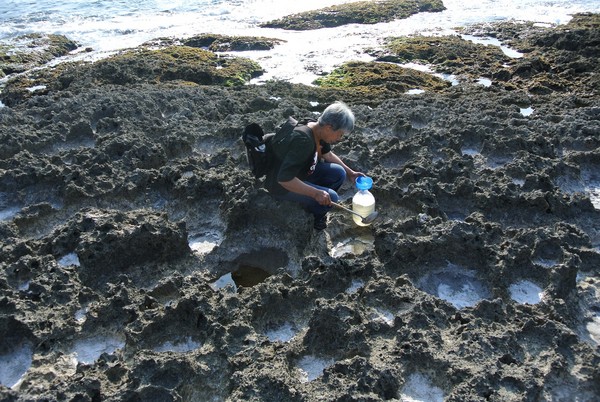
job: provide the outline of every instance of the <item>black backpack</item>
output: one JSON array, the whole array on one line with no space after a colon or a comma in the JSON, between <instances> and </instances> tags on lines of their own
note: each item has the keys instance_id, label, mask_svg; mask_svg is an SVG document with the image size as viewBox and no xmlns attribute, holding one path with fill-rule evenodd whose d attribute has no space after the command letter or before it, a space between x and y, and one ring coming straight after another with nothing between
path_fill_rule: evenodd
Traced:
<instances>
[{"instance_id":1,"label":"black backpack","mask_svg":"<svg viewBox=\"0 0 600 402\"><path fill-rule=\"evenodd\" d=\"M278 127L276 133L271 133L265 134L261 126L256 123L252 123L246 126L243 132L242 139L246 147L247 153L247 160L251 171L256 178L260 178L266 175L272 166L274 157L271 153L270 144L270 140L276 135L286 135L292 132L297 126L306 124L306 120L300 123L292 117L288 117L288 119Z\"/></svg>"}]
</instances>

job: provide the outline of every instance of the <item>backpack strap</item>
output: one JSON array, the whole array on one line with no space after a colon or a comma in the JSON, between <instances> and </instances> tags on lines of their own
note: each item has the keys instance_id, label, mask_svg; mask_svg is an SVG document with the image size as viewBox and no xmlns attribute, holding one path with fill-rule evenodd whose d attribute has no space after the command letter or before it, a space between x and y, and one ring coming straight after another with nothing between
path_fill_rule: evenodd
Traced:
<instances>
[{"instance_id":1,"label":"backpack strap","mask_svg":"<svg viewBox=\"0 0 600 402\"><path fill-rule=\"evenodd\" d=\"M294 131L299 131L311 137L313 136L312 128L311 130L307 125L299 124L294 128L293 132Z\"/></svg>"}]
</instances>

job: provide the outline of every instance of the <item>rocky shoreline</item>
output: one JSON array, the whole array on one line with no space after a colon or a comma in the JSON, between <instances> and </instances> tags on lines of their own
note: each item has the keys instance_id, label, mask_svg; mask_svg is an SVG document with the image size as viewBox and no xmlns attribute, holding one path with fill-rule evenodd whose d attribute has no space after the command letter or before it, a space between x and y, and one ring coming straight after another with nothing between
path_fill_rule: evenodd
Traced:
<instances>
[{"instance_id":1,"label":"rocky shoreline","mask_svg":"<svg viewBox=\"0 0 600 402\"><path fill-rule=\"evenodd\" d=\"M510 22L464 28L464 35L495 37L520 53L518 58L466 38L388 38L384 47L372 50L376 63L347 63L312 86L273 81L259 86L245 84L263 71L249 59L213 53L234 42L222 37L158 41L95 63L66 63L34 71L22 70L5 84L0 99L0 199L0 399L8 401L76 400L175 401L240 401L389 400L592 401L600 398L600 66L600 15L580 13L567 26L545 27ZM346 212L333 210L326 231L313 231L311 218L294 204L275 202L249 173L240 136L244 125L256 121L271 131L288 116L305 117L318 113L335 100L347 101L357 116L357 129L335 148L352 166L372 176L380 219L368 228L356 227ZM235 49L277 46L277 38L244 38ZM431 64L429 73L407 68L403 63ZM349 183L341 191L346 204L355 191Z\"/></svg>"}]
</instances>

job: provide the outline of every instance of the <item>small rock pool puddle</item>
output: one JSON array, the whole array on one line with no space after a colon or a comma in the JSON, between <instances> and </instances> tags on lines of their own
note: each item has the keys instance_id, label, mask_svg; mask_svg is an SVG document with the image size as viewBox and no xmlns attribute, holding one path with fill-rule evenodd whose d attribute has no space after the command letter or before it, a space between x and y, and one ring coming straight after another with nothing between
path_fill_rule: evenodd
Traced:
<instances>
[{"instance_id":1,"label":"small rock pool puddle","mask_svg":"<svg viewBox=\"0 0 600 402\"><path fill-rule=\"evenodd\" d=\"M363 280L359 279L354 279L346 290L346 293L351 294L357 293L361 288L363 288L365 284Z\"/></svg>"},{"instance_id":2,"label":"small rock pool puddle","mask_svg":"<svg viewBox=\"0 0 600 402\"><path fill-rule=\"evenodd\" d=\"M486 286L476 278L475 272L458 266L453 264L449 264L446 268L441 269L428 273L420 278L417 285L421 290L438 297L452 304L455 308L460 309L473 306L481 300L490 297L490 292Z\"/></svg>"},{"instance_id":3,"label":"small rock pool puddle","mask_svg":"<svg viewBox=\"0 0 600 402\"><path fill-rule=\"evenodd\" d=\"M13 388L19 385L27 371L32 364L33 350L30 344L25 343L18 346L8 353L0 356L0 384L9 388Z\"/></svg>"},{"instance_id":4,"label":"small rock pool puddle","mask_svg":"<svg viewBox=\"0 0 600 402\"><path fill-rule=\"evenodd\" d=\"M86 306L84 306L76 311L74 315L75 320L80 324L84 323L87 317L86 316L89 310L90 309Z\"/></svg>"},{"instance_id":5,"label":"small rock pool puddle","mask_svg":"<svg viewBox=\"0 0 600 402\"><path fill-rule=\"evenodd\" d=\"M586 329L588 332L590 337L596 344L600 345L600 314L597 314L596 316L592 318L593 319L586 324Z\"/></svg>"},{"instance_id":6,"label":"small rock pool puddle","mask_svg":"<svg viewBox=\"0 0 600 402\"><path fill-rule=\"evenodd\" d=\"M459 36L463 39L478 44L482 44L488 46L494 46L499 47L504 54L510 58L522 58L524 54L514 49L502 44L502 42L496 38L490 37L481 37L470 35L463 34Z\"/></svg>"},{"instance_id":7,"label":"small rock pool puddle","mask_svg":"<svg viewBox=\"0 0 600 402\"><path fill-rule=\"evenodd\" d=\"M2 209L0 209L0 221L9 221L13 219L21 210L21 209L22 208L14 206L16 207L6 207Z\"/></svg>"},{"instance_id":8,"label":"small rock pool puddle","mask_svg":"<svg viewBox=\"0 0 600 402\"><path fill-rule=\"evenodd\" d=\"M547 268L551 268L558 264L559 262L558 260L549 258L544 258L540 257L533 260L533 263L542 267Z\"/></svg>"},{"instance_id":9,"label":"small rock pool puddle","mask_svg":"<svg viewBox=\"0 0 600 402\"><path fill-rule=\"evenodd\" d=\"M524 117L528 117L528 116L532 115L535 110L531 107L526 107L528 108L520 108L520 112Z\"/></svg>"},{"instance_id":10,"label":"small rock pool puddle","mask_svg":"<svg viewBox=\"0 0 600 402\"><path fill-rule=\"evenodd\" d=\"M308 355L301 358L297 363L297 368L298 376L301 382L305 383L310 382L318 378L322 375L324 370L334 364L334 360L330 358L322 358L312 355Z\"/></svg>"},{"instance_id":11,"label":"small rock pool puddle","mask_svg":"<svg viewBox=\"0 0 600 402\"><path fill-rule=\"evenodd\" d=\"M491 293L487 286L481 281L477 279L475 271L470 270L450 263L446 268L430 272L426 274L418 280L417 286L422 290L432 295L440 298L448 302L458 309L475 306L480 300L491 298ZM543 289L537 284L532 281L526 279L522 279L510 285L508 290L511 298L515 303L534 305L543 301L545 296Z\"/></svg>"},{"instance_id":12,"label":"small rock pool puddle","mask_svg":"<svg viewBox=\"0 0 600 402\"><path fill-rule=\"evenodd\" d=\"M234 292L237 292L240 287L252 287L262 282L272 274L260 268L247 265L240 265L238 269L232 272L230 272L222 276L210 284L211 288L216 291L222 289L229 289Z\"/></svg>"},{"instance_id":13,"label":"small rock pool puddle","mask_svg":"<svg viewBox=\"0 0 600 402\"><path fill-rule=\"evenodd\" d=\"M219 246L223 239L223 235L221 233L213 232L209 232L201 234L192 236L188 239L188 243L190 248L194 253L202 255L210 253L215 247Z\"/></svg>"},{"instance_id":14,"label":"small rock pool puddle","mask_svg":"<svg viewBox=\"0 0 600 402\"><path fill-rule=\"evenodd\" d=\"M80 266L80 262L76 253L70 253L62 257L57 261L60 266L64 267L73 265L76 266Z\"/></svg>"},{"instance_id":15,"label":"small rock pool puddle","mask_svg":"<svg viewBox=\"0 0 600 402\"><path fill-rule=\"evenodd\" d=\"M162 353L166 352L179 353L184 353L191 352L200 348L202 344L192 339L192 337L188 337L180 341L170 342L172 341L167 341L163 343L157 347L153 349L155 352Z\"/></svg>"},{"instance_id":16,"label":"small rock pool puddle","mask_svg":"<svg viewBox=\"0 0 600 402\"><path fill-rule=\"evenodd\" d=\"M69 353L72 355L74 364L81 363L90 365L95 363L103 353L112 354L118 350L125 348L125 341L123 337L116 335L95 335L90 337L80 339L75 341Z\"/></svg>"},{"instance_id":17,"label":"small rock pool puddle","mask_svg":"<svg viewBox=\"0 0 600 402\"><path fill-rule=\"evenodd\" d=\"M369 317L372 321L377 322L384 323L389 326L393 326L394 322L395 316L392 312L386 309L380 308L371 308L371 313L370 311Z\"/></svg>"},{"instance_id":18,"label":"small rock pool puddle","mask_svg":"<svg viewBox=\"0 0 600 402\"><path fill-rule=\"evenodd\" d=\"M283 324L275 328L267 330L264 335L272 342L280 342L284 343L288 342L293 339L296 335L305 328L300 328L295 324L291 322L284 322Z\"/></svg>"},{"instance_id":19,"label":"small rock pool puddle","mask_svg":"<svg viewBox=\"0 0 600 402\"><path fill-rule=\"evenodd\" d=\"M402 401L421 402L443 402L445 397L444 392L439 388L433 385L430 379L422 373L413 373L408 378L401 391L400 400Z\"/></svg>"},{"instance_id":20,"label":"small rock pool puddle","mask_svg":"<svg viewBox=\"0 0 600 402\"><path fill-rule=\"evenodd\" d=\"M532 282L528 280L522 280L517 282L510 285L509 290L512 299L516 302L520 304L528 304L532 305L540 303L544 297L544 292L539 286Z\"/></svg>"},{"instance_id":21,"label":"small rock pool puddle","mask_svg":"<svg viewBox=\"0 0 600 402\"><path fill-rule=\"evenodd\" d=\"M585 319L580 334L582 338L597 345L600 345L600 280L595 274L579 273L577 278L578 284L578 292L581 299L582 300L581 305L583 309L587 310L584 314Z\"/></svg>"},{"instance_id":22,"label":"small rock pool puddle","mask_svg":"<svg viewBox=\"0 0 600 402\"><path fill-rule=\"evenodd\" d=\"M590 200L595 209L600 210L600 180L595 180L593 181L588 181L586 182L586 186L585 188L586 192L590 198Z\"/></svg>"},{"instance_id":23,"label":"small rock pool puddle","mask_svg":"<svg viewBox=\"0 0 600 402\"><path fill-rule=\"evenodd\" d=\"M597 168L588 167L588 169L584 169L581 174L581 177L575 179L566 177L560 177L556 180L558 185L562 191L569 194L582 193L586 194L590 199L593 206L596 210L600 210L600 174L596 173Z\"/></svg>"},{"instance_id":24,"label":"small rock pool puddle","mask_svg":"<svg viewBox=\"0 0 600 402\"><path fill-rule=\"evenodd\" d=\"M357 236L343 238L336 241L335 245L330 248L329 253L331 257L338 258L348 255L360 255L363 253L374 249L374 236L369 233L364 233Z\"/></svg>"}]
</instances>

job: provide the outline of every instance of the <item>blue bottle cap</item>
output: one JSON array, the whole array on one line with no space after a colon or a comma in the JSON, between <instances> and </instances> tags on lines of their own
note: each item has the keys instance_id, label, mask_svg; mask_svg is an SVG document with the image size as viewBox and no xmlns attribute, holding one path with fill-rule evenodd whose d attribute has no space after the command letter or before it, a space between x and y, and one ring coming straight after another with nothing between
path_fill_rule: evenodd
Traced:
<instances>
[{"instance_id":1,"label":"blue bottle cap","mask_svg":"<svg viewBox=\"0 0 600 402\"><path fill-rule=\"evenodd\" d=\"M359 176L356 180L356 187L360 190L368 190L372 188L373 181L372 178L364 176Z\"/></svg>"}]
</instances>

